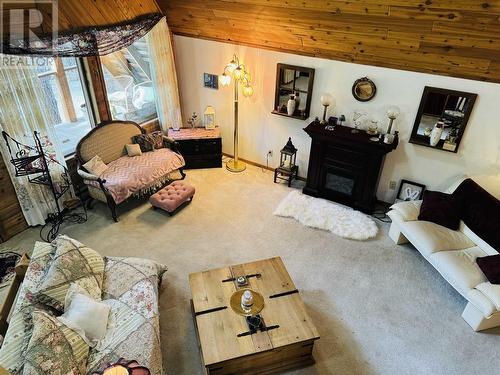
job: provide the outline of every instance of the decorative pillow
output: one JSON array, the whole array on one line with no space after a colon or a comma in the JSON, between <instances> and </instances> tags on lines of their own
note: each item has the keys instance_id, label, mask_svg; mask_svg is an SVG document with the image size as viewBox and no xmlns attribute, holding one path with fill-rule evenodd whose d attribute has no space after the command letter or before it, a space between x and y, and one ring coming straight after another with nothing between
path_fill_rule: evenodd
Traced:
<instances>
[{"instance_id":1,"label":"decorative pillow","mask_svg":"<svg viewBox=\"0 0 500 375\"><path fill-rule=\"evenodd\" d=\"M56 249L54 259L42 283L35 296L37 302L47 305L61 312L64 310L64 304L66 295L70 287L71 283L75 283L82 287L94 300L100 300L104 269L104 260L98 253L75 240L64 235L60 235L52 242Z\"/></svg>"},{"instance_id":2,"label":"decorative pillow","mask_svg":"<svg viewBox=\"0 0 500 375\"><path fill-rule=\"evenodd\" d=\"M146 134L142 134L132 137L134 143L139 144L142 152L154 151L154 149L158 149L163 148L163 135L161 131L157 131L155 132Z\"/></svg>"},{"instance_id":3,"label":"decorative pillow","mask_svg":"<svg viewBox=\"0 0 500 375\"><path fill-rule=\"evenodd\" d=\"M129 157L140 156L142 155L142 151L141 150L140 145L136 144L126 144L126 150Z\"/></svg>"},{"instance_id":4,"label":"decorative pillow","mask_svg":"<svg viewBox=\"0 0 500 375\"><path fill-rule=\"evenodd\" d=\"M72 374L86 374L86 364L89 352L89 348L80 335L60 322L54 317L43 311L35 310L33 313L33 333L24 356L24 364L22 375L36 375L59 374L63 375Z\"/></svg>"},{"instance_id":5,"label":"decorative pillow","mask_svg":"<svg viewBox=\"0 0 500 375\"><path fill-rule=\"evenodd\" d=\"M494 250L500 251L500 201L471 179L465 179L458 187L453 194L463 205L461 218L468 227L478 236L490 245Z\"/></svg>"},{"instance_id":6,"label":"decorative pillow","mask_svg":"<svg viewBox=\"0 0 500 375\"><path fill-rule=\"evenodd\" d=\"M429 221L443 226L456 231L459 227L461 217L461 202L456 199L453 195L435 191L426 190L423 195L423 199L419 213L418 220Z\"/></svg>"},{"instance_id":7,"label":"decorative pillow","mask_svg":"<svg viewBox=\"0 0 500 375\"><path fill-rule=\"evenodd\" d=\"M104 303L95 301L89 296L87 292L78 285L73 283L69 289L65 299L65 313L57 319L81 335L83 339L89 346L94 347L98 341L105 337L110 307Z\"/></svg>"},{"instance_id":8,"label":"decorative pillow","mask_svg":"<svg viewBox=\"0 0 500 375\"><path fill-rule=\"evenodd\" d=\"M492 284L500 284L500 254L496 255L489 256L476 258L476 262L488 280Z\"/></svg>"},{"instance_id":9,"label":"decorative pillow","mask_svg":"<svg viewBox=\"0 0 500 375\"><path fill-rule=\"evenodd\" d=\"M94 175L99 177L104 171L108 169L108 166L104 163L100 157L100 156L96 155L86 163L82 165L85 169Z\"/></svg>"}]
</instances>

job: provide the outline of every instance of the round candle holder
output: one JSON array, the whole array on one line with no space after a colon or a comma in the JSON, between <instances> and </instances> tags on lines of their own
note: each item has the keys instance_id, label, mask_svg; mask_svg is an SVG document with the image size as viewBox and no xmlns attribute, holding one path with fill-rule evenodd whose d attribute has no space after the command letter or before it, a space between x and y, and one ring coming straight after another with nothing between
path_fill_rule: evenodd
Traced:
<instances>
[{"instance_id":1,"label":"round candle holder","mask_svg":"<svg viewBox=\"0 0 500 375\"><path fill-rule=\"evenodd\" d=\"M259 293L247 288L241 289L233 293L230 299L230 305L232 309L236 314L247 317L251 316L255 316L263 310L264 306L264 300L263 296ZM253 305L247 309L244 308L241 303L242 299L242 296L245 291L250 291L253 296Z\"/></svg>"}]
</instances>

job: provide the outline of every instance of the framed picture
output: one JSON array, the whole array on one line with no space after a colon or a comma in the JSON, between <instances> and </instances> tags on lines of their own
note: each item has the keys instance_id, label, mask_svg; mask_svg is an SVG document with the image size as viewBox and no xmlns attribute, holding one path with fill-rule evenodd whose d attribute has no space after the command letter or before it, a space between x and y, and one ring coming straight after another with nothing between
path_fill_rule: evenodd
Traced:
<instances>
[{"instance_id":1,"label":"framed picture","mask_svg":"<svg viewBox=\"0 0 500 375\"><path fill-rule=\"evenodd\" d=\"M218 90L218 75L206 73L204 73L204 80L203 78L204 83L204 87Z\"/></svg>"},{"instance_id":2,"label":"framed picture","mask_svg":"<svg viewBox=\"0 0 500 375\"><path fill-rule=\"evenodd\" d=\"M397 203L403 201L411 201L418 200L422 199L423 193L425 190L425 185L414 182L408 180L402 179L400 185L395 201Z\"/></svg>"}]
</instances>

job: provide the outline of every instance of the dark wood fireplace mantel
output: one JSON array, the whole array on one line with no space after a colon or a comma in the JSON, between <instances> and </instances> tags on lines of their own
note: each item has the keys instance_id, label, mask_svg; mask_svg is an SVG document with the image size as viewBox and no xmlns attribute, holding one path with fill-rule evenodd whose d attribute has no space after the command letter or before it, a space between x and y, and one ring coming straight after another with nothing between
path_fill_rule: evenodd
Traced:
<instances>
[{"instance_id":1,"label":"dark wood fireplace mantel","mask_svg":"<svg viewBox=\"0 0 500 375\"><path fill-rule=\"evenodd\" d=\"M304 129L312 139L309 162L307 182L302 192L306 194L339 202L368 213L372 213L376 202L376 191L385 155L395 149L398 144L398 137L396 133L393 144L386 144L381 141L371 141L372 136L361 130L357 133L352 133L352 128L338 125L332 130L328 130L318 122L313 122Z\"/></svg>"}]
</instances>

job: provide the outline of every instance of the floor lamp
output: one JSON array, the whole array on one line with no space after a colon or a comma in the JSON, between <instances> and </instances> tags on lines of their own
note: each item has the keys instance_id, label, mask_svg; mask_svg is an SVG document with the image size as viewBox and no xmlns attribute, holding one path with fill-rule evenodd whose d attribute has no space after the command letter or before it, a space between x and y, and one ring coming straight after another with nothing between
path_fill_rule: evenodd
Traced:
<instances>
[{"instance_id":1,"label":"floor lamp","mask_svg":"<svg viewBox=\"0 0 500 375\"><path fill-rule=\"evenodd\" d=\"M241 64L237 56L233 54L233 58L229 64L225 66L223 73L219 78L219 83L223 86L229 86L231 82L231 76L234 81L234 157L226 163L226 168L232 172L240 172L246 170L246 164L239 160L238 149L238 96L240 83L242 86L242 92L245 97L249 97L252 96L254 90L250 84L250 74L244 64Z\"/></svg>"}]
</instances>

